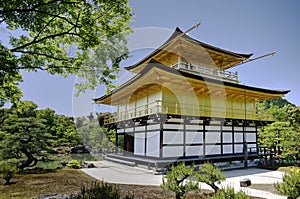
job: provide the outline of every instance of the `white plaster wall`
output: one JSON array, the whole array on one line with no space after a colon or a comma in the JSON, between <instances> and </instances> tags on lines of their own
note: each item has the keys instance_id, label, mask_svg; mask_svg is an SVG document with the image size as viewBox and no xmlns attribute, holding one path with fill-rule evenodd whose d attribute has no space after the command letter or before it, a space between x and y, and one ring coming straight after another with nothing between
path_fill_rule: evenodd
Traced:
<instances>
[{"instance_id":1,"label":"white plaster wall","mask_svg":"<svg viewBox=\"0 0 300 199\"><path fill-rule=\"evenodd\" d=\"M163 136L163 143L166 144L183 144L183 132L181 131L175 132L177 131L164 131Z\"/></svg>"},{"instance_id":2,"label":"white plaster wall","mask_svg":"<svg viewBox=\"0 0 300 199\"><path fill-rule=\"evenodd\" d=\"M145 149L145 133L136 133L134 136L134 154L137 155L144 155Z\"/></svg>"},{"instance_id":3,"label":"white plaster wall","mask_svg":"<svg viewBox=\"0 0 300 199\"><path fill-rule=\"evenodd\" d=\"M232 145L223 145L223 153L225 154L229 154L233 153L233 149Z\"/></svg>"},{"instance_id":4,"label":"white plaster wall","mask_svg":"<svg viewBox=\"0 0 300 199\"><path fill-rule=\"evenodd\" d=\"M236 144L235 143L234 148L235 153L243 153L243 144Z\"/></svg>"},{"instance_id":5,"label":"white plaster wall","mask_svg":"<svg viewBox=\"0 0 300 199\"><path fill-rule=\"evenodd\" d=\"M167 146L163 147L163 157L178 157L183 156L183 146Z\"/></svg>"},{"instance_id":6,"label":"white plaster wall","mask_svg":"<svg viewBox=\"0 0 300 199\"><path fill-rule=\"evenodd\" d=\"M203 154L203 146L186 146L186 156L202 156Z\"/></svg>"},{"instance_id":7,"label":"white plaster wall","mask_svg":"<svg viewBox=\"0 0 300 199\"><path fill-rule=\"evenodd\" d=\"M189 130L203 130L203 125L201 124L199 125L186 125L186 129Z\"/></svg>"},{"instance_id":8,"label":"white plaster wall","mask_svg":"<svg viewBox=\"0 0 300 199\"><path fill-rule=\"evenodd\" d=\"M237 142L243 142L243 133L234 133L234 140L235 144Z\"/></svg>"},{"instance_id":9,"label":"white plaster wall","mask_svg":"<svg viewBox=\"0 0 300 199\"><path fill-rule=\"evenodd\" d=\"M210 155L221 154L221 149L220 145L206 145L205 148L206 146L205 151L206 149L206 155Z\"/></svg>"},{"instance_id":10,"label":"white plaster wall","mask_svg":"<svg viewBox=\"0 0 300 199\"><path fill-rule=\"evenodd\" d=\"M221 139L221 132L206 132L205 138L205 142L208 143L213 143L211 144L216 143L220 143Z\"/></svg>"},{"instance_id":11,"label":"white plaster wall","mask_svg":"<svg viewBox=\"0 0 300 199\"><path fill-rule=\"evenodd\" d=\"M246 142L256 142L256 133L246 133Z\"/></svg>"},{"instance_id":12,"label":"white plaster wall","mask_svg":"<svg viewBox=\"0 0 300 199\"><path fill-rule=\"evenodd\" d=\"M182 126L184 125L178 124L164 124L163 127L164 125L164 129L182 129L182 131L184 127Z\"/></svg>"},{"instance_id":13,"label":"white plaster wall","mask_svg":"<svg viewBox=\"0 0 300 199\"><path fill-rule=\"evenodd\" d=\"M160 124L155 124L153 125L149 125L147 126L147 130L155 130L160 128Z\"/></svg>"},{"instance_id":14,"label":"white plaster wall","mask_svg":"<svg viewBox=\"0 0 300 199\"><path fill-rule=\"evenodd\" d=\"M198 144L202 144L203 142L203 132L186 132L186 143L189 144L197 143Z\"/></svg>"},{"instance_id":15,"label":"white plaster wall","mask_svg":"<svg viewBox=\"0 0 300 199\"><path fill-rule=\"evenodd\" d=\"M145 131L145 126L136 126L135 129L135 131Z\"/></svg>"},{"instance_id":16,"label":"white plaster wall","mask_svg":"<svg viewBox=\"0 0 300 199\"><path fill-rule=\"evenodd\" d=\"M223 132L223 143L232 143L232 133L227 133Z\"/></svg>"},{"instance_id":17,"label":"white plaster wall","mask_svg":"<svg viewBox=\"0 0 300 199\"><path fill-rule=\"evenodd\" d=\"M159 157L159 142L160 144L159 136L160 132L158 131L156 132L147 132L147 146L146 155L149 156L155 157Z\"/></svg>"}]
</instances>

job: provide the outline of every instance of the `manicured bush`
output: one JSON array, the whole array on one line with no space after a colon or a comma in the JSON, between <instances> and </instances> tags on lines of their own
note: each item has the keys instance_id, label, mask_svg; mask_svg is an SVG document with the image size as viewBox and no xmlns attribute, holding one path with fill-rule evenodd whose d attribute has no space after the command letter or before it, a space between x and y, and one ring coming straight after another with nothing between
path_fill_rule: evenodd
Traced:
<instances>
[{"instance_id":1,"label":"manicured bush","mask_svg":"<svg viewBox=\"0 0 300 199\"><path fill-rule=\"evenodd\" d=\"M67 165L67 166L71 168L78 169L80 168L80 163L76 160L72 160L68 162Z\"/></svg>"},{"instance_id":2,"label":"manicured bush","mask_svg":"<svg viewBox=\"0 0 300 199\"><path fill-rule=\"evenodd\" d=\"M85 187L87 186L82 187L81 191L82 192L77 195L73 196L71 196L71 199L119 199L123 198L121 197L119 189L114 185L111 185L103 182L99 183L95 182L89 187ZM124 198L125 199L132 199L135 197L126 195Z\"/></svg>"},{"instance_id":3,"label":"manicured bush","mask_svg":"<svg viewBox=\"0 0 300 199\"><path fill-rule=\"evenodd\" d=\"M296 198L300 197L300 168L296 167L294 168L292 168L289 173L285 174L283 177L283 181L281 184L279 183L274 184L276 190L280 192L281 194L286 195L290 198L296 199Z\"/></svg>"},{"instance_id":4,"label":"manicured bush","mask_svg":"<svg viewBox=\"0 0 300 199\"><path fill-rule=\"evenodd\" d=\"M17 172L17 168L16 165L9 162L1 162L0 165L0 178L4 179L5 181L5 185L8 185L9 184L11 179L16 172Z\"/></svg>"},{"instance_id":5,"label":"manicured bush","mask_svg":"<svg viewBox=\"0 0 300 199\"><path fill-rule=\"evenodd\" d=\"M223 188L218 191L214 196L213 199L250 199L250 196L246 195L243 191L240 191L236 193L235 192L234 188L230 187L226 187L228 188Z\"/></svg>"},{"instance_id":6,"label":"manicured bush","mask_svg":"<svg viewBox=\"0 0 300 199\"><path fill-rule=\"evenodd\" d=\"M194 174L194 166L188 167L186 167L184 161L176 166L172 165L171 171L167 172L166 176L164 177L163 178L163 182L161 186L163 189L167 189L172 191L176 194L176 199L180 199L182 197L188 192L192 190L198 190L199 188L199 183L197 180L193 179L192 178Z\"/></svg>"},{"instance_id":7,"label":"manicured bush","mask_svg":"<svg viewBox=\"0 0 300 199\"><path fill-rule=\"evenodd\" d=\"M199 182L203 182L207 184L212 188L213 188L215 192L217 192L219 188L218 187L216 184L216 183L220 183L222 181L226 179L226 177L223 173L219 168L210 163L204 163L204 164L200 166L199 171L195 176L195 177Z\"/></svg>"}]
</instances>

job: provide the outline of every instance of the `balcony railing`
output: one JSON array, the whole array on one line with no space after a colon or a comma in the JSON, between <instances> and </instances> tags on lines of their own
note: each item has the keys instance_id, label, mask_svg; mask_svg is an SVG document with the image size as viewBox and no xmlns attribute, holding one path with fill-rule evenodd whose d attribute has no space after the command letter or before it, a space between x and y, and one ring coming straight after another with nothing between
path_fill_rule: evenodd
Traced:
<instances>
[{"instance_id":1,"label":"balcony railing","mask_svg":"<svg viewBox=\"0 0 300 199\"><path fill-rule=\"evenodd\" d=\"M255 110L248 110L214 106L214 107L202 105L195 105L178 103L161 101L162 100L157 100L154 102L150 103L130 109L123 111L118 112L108 116L104 118L104 124L108 124L144 116L153 114L158 113L164 114L187 115L191 116L214 117L222 118L241 119L253 120L270 121L270 114L257 114Z\"/></svg>"},{"instance_id":2,"label":"balcony railing","mask_svg":"<svg viewBox=\"0 0 300 199\"><path fill-rule=\"evenodd\" d=\"M185 70L201 76L208 77L215 79L232 82L235 83L239 83L238 79L238 75L237 72L224 71L212 68L194 65L190 63L182 62L174 64L171 67L178 70Z\"/></svg>"}]
</instances>

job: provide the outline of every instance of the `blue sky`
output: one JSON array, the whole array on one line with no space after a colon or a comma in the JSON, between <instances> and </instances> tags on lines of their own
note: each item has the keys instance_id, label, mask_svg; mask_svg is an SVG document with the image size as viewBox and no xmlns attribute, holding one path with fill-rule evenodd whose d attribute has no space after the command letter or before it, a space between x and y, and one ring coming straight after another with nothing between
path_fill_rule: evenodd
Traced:
<instances>
[{"instance_id":1,"label":"blue sky","mask_svg":"<svg viewBox=\"0 0 300 199\"><path fill-rule=\"evenodd\" d=\"M131 24L132 28L164 28L170 30L174 30L177 26L184 30L188 29L200 21L201 23L200 27L190 32L189 35L203 42L238 53L254 53L254 57L275 51L276 55L238 66L232 70L239 72L239 79L243 84L270 89L292 90L285 98L300 107L300 68L298 59L300 56L300 26L299 22L300 18L300 1L296 0L282 1L284 0L254 0L250 1L232 0L225 1L221 0L187 0L183 1L165 0L130 0L129 3L132 7L135 16ZM75 77L70 77L66 79L62 77L54 76L49 75L43 72L37 73L24 73L24 81L21 85L24 95L23 99L31 100L38 104L40 108L50 107L60 114L72 115L80 112L87 113L94 110L91 98L101 95L103 88L99 87L96 92L91 91L77 99L73 99L73 88ZM123 64L130 64L130 60ZM96 110L102 109L97 106ZM162 41L166 37L161 37Z\"/></svg>"}]
</instances>

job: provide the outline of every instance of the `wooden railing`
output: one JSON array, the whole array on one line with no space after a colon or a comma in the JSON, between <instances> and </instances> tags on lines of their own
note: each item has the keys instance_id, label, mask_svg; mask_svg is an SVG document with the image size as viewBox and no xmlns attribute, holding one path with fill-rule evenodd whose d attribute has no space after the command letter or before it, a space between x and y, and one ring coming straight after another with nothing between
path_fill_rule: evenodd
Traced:
<instances>
[{"instance_id":1,"label":"wooden railing","mask_svg":"<svg viewBox=\"0 0 300 199\"><path fill-rule=\"evenodd\" d=\"M270 120L270 114L257 114L255 110L246 110L246 115L244 109L239 109L224 107L220 107L214 106L214 107L202 105L197 105L185 104L173 102L169 102L158 100L154 102L150 103L130 109L124 111L120 111L104 118L104 124L108 124L113 123L118 121L122 121L135 118L153 114L157 113L166 114L182 115L197 116L210 117L227 118L238 119L257 120L261 120L266 121Z\"/></svg>"},{"instance_id":2,"label":"wooden railing","mask_svg":"<svg viewBox=\"0 0 300 199\"><path fill-rule=\"evenodd\" d=\"M192 63L180 62L180 64L177 63L170 66L173 68L179 70L184 70L200 75L210 77L214 79L222 80L227 81L233 82L235 83L239 83L238 79L238 75L237 72L224 71L212 68L195 65L191 64Z\"/></svg>"}]
</instances>

